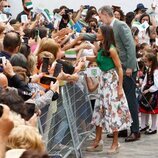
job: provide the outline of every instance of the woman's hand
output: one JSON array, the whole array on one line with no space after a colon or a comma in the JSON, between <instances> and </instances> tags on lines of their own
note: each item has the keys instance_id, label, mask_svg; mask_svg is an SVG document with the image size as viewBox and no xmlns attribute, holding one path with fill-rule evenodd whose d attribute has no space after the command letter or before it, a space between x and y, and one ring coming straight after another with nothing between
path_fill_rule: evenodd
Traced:
<instances>
[{"instance_id":1,"label":"woman's hand","mask_svg":"<svg viewBox=\"0 0 158 158\"><path fill-rule=\"evenodd\" d=\"M123 96L123 88L118 88L118 97L120 100Z\"/></svg>"},{"instance_id":2,"label":"woman's hand","mask_svg":"<svg viewBox=\"0 0 158 158\"><path fill-rule=\"evenodd\" d=\"M51 66L50 69L48 69L49 74L52 75L54 74L55 67L57 63L58 62L54 61Z\"/></svg>"},{"instance_id":3,"label":"woman's hand","mask_svg":"<svg viewBox=\"0 0 158 158\"><path fill-rule=\"evenodd\" d=\"M54 92L58 92L59 94L59 82L58 79L55 83L51 82L50 87L50 89Z\"/></svg>"},{"instance_id":4,"label":"woman's hand","mask_svg":"<svg viewBox=\"0 0 158 158\"><path fill-rule=\"evenodd\" d=\"M34 83L38 83L40 80L44 75L44 73L38 73L40 74L35 74L32 76L31 77L31 82Z\"/></svg>"},{"instance_id":5,"label":"woman's hand","mask_svg":"<svg viewBox=\"0 0 158 158\"><path fill-rule=\"evenodd\" d=\"M29 126L36 127L37 126L38 116L37 112L36 114L35 112L34 114L29 120L24 123L27 123L25 124Z\"/></svg>"},{"instance_id":6,"label":"woman's hand","mask_svg":"<svg viewBox=\"0 0 158 158\"><path fill-rule=\"evenodd\" d=\"M149 92L148 88L147 90L145 90L144 89L143 94L145 94Z\"/></svg>"}]
</instances>

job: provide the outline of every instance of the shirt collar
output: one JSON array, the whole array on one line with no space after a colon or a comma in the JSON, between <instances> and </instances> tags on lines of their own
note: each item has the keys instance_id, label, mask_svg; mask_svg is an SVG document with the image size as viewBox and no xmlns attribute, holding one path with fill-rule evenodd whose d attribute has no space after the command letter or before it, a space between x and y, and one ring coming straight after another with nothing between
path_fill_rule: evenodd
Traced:
<instances>
[{"instance_id":1,"label":"shirt collar","mask_svg":"<svg viewBox=\"0 0 158 158\"><path fill-rule=\"evenodd\" d=\"M116 19L114 17L112 21L110 24L110 25L112 28Z\"/></svg>"},{"instance_id":2,"label":"shirt collar","mask_svg":"<svg viewBox=\"0 0 158 158\"><path fill-rule=\"evenodd\" d=\"M2 54L0 56L5 56L7 58L5 59L10 59L11 57L11 55L5 51L1 51L0 53Z\"/></svg>"}]
</instances>

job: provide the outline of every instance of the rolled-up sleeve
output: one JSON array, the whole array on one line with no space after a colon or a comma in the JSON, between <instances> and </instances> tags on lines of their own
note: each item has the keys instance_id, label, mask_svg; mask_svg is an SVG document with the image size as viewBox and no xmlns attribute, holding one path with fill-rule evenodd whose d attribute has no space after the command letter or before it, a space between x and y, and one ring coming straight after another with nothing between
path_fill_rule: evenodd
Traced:
<instances>
[{"instance_id":1,"label":"rolled-up sleeve","mask_svg":"<svg viewBox=\"0 0 158 158\"><path fill-rule=\"evenodd\" d=\"M43 95L35 100L35 103L38 108L41 109L47 105L49 105L52 100L52 98L54 94L55 93L51 90L48 91Z\"/></svg>"}]
</instances>

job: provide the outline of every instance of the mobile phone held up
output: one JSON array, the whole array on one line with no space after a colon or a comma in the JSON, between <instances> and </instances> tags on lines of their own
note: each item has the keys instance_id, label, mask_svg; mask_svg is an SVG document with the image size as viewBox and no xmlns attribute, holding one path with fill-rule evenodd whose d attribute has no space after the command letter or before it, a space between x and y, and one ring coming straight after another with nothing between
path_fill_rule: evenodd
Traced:
<instances>
[{"instance_id":1,"label":"mobile phone held up","mask_svg":"<svg viewBox=\"0 0 158 158\"><path fill-rule=\"evenodd\" d=\"M0 65L6 64L6 57L0 57Z\"/></svg>"},{"instance_id":2,"label":"mobile phone held up","mask_svg":"<svg viewBox=\"0 0 158 158\"><path fill-rule=\"evenodd\" d=\"M49 59L49 58L44 57L43 60L42 68L42 72L47 73L48 73Z\"/></svg>"},{"instance_id":3,"label":"mobile phone held up","mask_svg":"<svg viewBox=\"0 0 158 158\"><path fill-rule=\"evenodd\" d=\"M37 28L35 31L35 40L37 43L39 36L39 30Z\"/></svg>"},{"instance_id":4,"label":"mobile phone held up","mask_svg":"<svg viewBox=\"0 0 158 158\"><path fill-rule=\"evenodd\" d=\"M3 112L3 106L0 105L0 118L2 116Z\"/></svg>"},{"instance_id":5,"label":"mobile phone held up","mask_svg":"<svg viewBox=\"0 0 158 158\"><path fill-rule=\"evenodd\" d=\"M85 5L84 8L85 9L89 9L91 7L89 5Z\"/></svg>"},{"instance_id":6,"label":"mobile phone held up","mask_svg":"<svg viewBox=\"0 0 158 158\"><path fill-rule=\"evenodd\" d=\"M50 85L51 82L55 83L56 82L56 78L49 76L43 76L40 80L40 82L41 84Z\"/></svg>"},{"instance_id":7,"label":"mobile phone held up","mask_svg":"<svg viewBox=\"0 0 158 158\"><path fill-rule=\"evenodd\" d=\"M58 63L57 62L54 70L53 78L54 77L58 77L58 76L60 73L62 69L62 64Z\"/></svg>"},{"instance_id":8,"label":"mobile phone held up","mask_svg":"<svg viewBox=\"0 0 158 158\"><path fill-rule=\"evenodd\" d=\"M23 42L28 45L29 38L25 36L23 38Z\"/></svg>"}]
</instances>

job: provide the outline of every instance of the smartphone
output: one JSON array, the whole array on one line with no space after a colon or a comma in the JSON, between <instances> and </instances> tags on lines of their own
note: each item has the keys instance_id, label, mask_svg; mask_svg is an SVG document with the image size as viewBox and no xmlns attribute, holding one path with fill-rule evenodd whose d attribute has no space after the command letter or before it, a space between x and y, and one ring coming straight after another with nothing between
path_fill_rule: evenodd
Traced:
<instances>
[{"instance_id":1,"label":"smartphone","mask_svg":"<svg viewBox=\"0 0 158 158\"><path fill-rule=\"evenodd\" d=\"M3 106L0 105L0 118L2 116L3 112Z\"/></svg>"},{"instance_id":2,"label":"smartphone","mask_svg":"<svg viewBox=\"0 0 158 158\"><path fill-rule=\"evenodd\" d=\"M23 42L28 45L29 38L24 36L23 38Z\"/></svg>"},{"instance_id":3,"label":"smartphone","mask_svg":"<svg viewBox=\"0 0 158 158\"><path fill-rule=\"evenodd\" d=\"M21 23L28 23L28 16L24 14L25 15L21 15Z\"/></svg>"},{"instance_id":4,"label":"smartphone","mask_svg":"<svg viewBox=\"0 0 158 158\"><path fill-rule=\"evenodd\" d=\"M37 28L35 31L35 39L36 43L39 37L39 30Z\"/></svg>"},{"instance_id":5,"label":"smartphone","mask_svg":"<svg viewBox=\"0 0 158 158\"><path fill-rule=\"evenodd\" d=\"M0 63L2 66L3 62L5 65L6 61L6 57L0 57Z\"/></svg>"},{"instance_id":6,"label":"smartphone","mask_svg":"<svg viewBox=\"0 0 158 158\"><path fill-rule=\"evenodd\" d=\"M57 63L55 67L54 73L53 76L56 77L58 76L62 69L62 64L58 63Z\"/></svg>"},{"instance_id":7,"label":"smartphone","mask_svg":"<svg viewBox=\"0 0 158 158\"><path fill-rule=\"evenodd\" d=\"M56 78L48 76L43 76L40 80L40 82L41 84L50 85L51 82L55 83L56 82Z\"/></svg>"},{"instance_id":8,"label":"smartphone","mask_svg":"<svg viewBox=\"0 0 158 158\"><path fill-rule=\"evenodd\" d=\"M87 33L91 33L92 31L93 30L89 27L87 27L86 31Z\"/></svg>"},{"instance_id":9,"label":"smartphone","mask_svg":"<svg viewBox=\"0 0 158 158\"><path fill-rule=\"evenodd\" d=\"M42 68L42 72L47 73L48 73L49 59L49 58L44 57L43 60Z\"/></svg>"}]
</instances>

